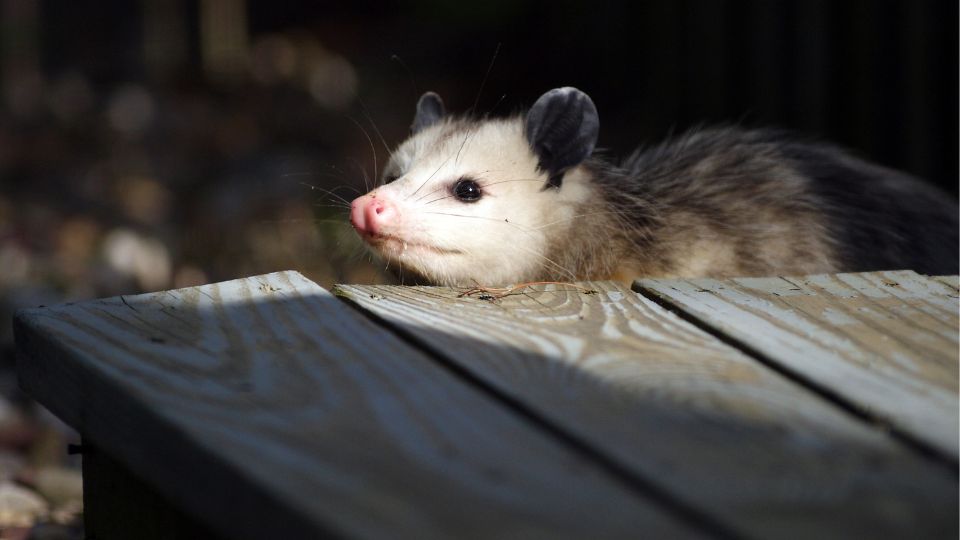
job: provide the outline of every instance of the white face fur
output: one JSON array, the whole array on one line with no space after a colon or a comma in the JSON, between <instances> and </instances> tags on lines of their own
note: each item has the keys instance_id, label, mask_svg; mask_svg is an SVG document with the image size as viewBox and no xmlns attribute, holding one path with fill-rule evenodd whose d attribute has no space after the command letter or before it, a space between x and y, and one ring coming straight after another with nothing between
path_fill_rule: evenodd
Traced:
<instances>
[{"instance_id":1,"label":"white face fur","mask_svg":"<svg viewBox=\"0 0 960 540\"><path fill-rule=\"evenodd\" d=\"M375 212L376 226L357 227L365 240L401 277L409 270L436 284L463 286L490 286L514 284L539 279L545 274L544 269L553 274L564 273L552 267L547 252L547 235L562 234L589 192L579 167L567 171L561 188L548 187L546 173L538 170L538 161L524 135L524 119L516 118L473 122L444 119L420 131L398 147L385 170L386 183L353 202L355 207L375 200L389 208L389 212Z\"/></svg>"}]
</instances>

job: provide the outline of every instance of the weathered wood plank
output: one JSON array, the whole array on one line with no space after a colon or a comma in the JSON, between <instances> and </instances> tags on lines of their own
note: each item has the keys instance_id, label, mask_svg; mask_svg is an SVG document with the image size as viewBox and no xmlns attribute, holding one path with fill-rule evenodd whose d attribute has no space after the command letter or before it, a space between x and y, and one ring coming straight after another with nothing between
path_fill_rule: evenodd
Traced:
<instances>
[{"instance_id":1,"label":"weathered wood plank","mask_svg":"<svg viewBox=\"0 0 960 540\"><path fill-rule=\"evenodd\" d=\"M619 284L586 283L597 295L556 287L505 297L497 302L458 297L457 290L430 287L338 286L335 290L438 356L470 373L574 438L585 442L633 475L702 509L741 534L762 538L873 538L954 538L957 532L957 481L943 464L928 460L759 363ZM472 345L464 346L464 335L471 336Z\"/></svg>"},{"instance_id":2,"label":"weathered wood plank","mask_svg":"<svg viewBox=\"0 0 960 540\"><path fill-rule=\"evenodd\" d=\"M785 369L817 385L848 403L955 459L958 451L958 379L960 375L957 292L940 282L928 279L908 271L780 278L745 278L728 281L703 279L681 280L640 280L634 285L642 291L667 301L702 321L768 357Z\"/></svg>"},{"instance_id":3,"label":"weathered wood plank","mask_svg":"<svg viewBox=\"0 0 960 540\"><path fill-rule=\"evenodd\" d=\"M228 538L315 538L330 534L361 538L542 537L634 537L641 530L656 538L699 535L589 459L567 448L424 356L296 272L284 272L207 286L20 312L16 320L21 382L27 391L136 475L151 483L165 497Z\"/></svg>"},{"instance_id":4,"label":"weathered wood plank","mask_svg":"<svg viewBox=\"0 0 960 540\"><path fill-rule=\"evenodd\" d=\"M930 278L945 284L954 289L960 291L960 276L933 276Z\"/></svg>"}]
</instances>

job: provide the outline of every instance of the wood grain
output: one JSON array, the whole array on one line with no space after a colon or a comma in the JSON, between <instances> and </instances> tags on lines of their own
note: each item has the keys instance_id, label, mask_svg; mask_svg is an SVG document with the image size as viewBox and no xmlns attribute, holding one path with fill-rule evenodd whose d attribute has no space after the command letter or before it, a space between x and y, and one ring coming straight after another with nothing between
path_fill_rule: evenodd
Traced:
<instances>
[{"instance_id":1,"label":"wood grain","mask_svg":"<svg viewBox=\"0 0 960 540\"><path fill-rule=\"evenodd\" d=\"M958 314L957 291L938 281L928 279L908 271L775 278L745 278L726 281L703 279L681 280L639 280L635 285L639 290L665 300L764 355L787 370L814 383L856 407L956 460L958 451L958 375Z\"/></svg>"},{"instance_id":2,"label":"wood grain","mask_svg":"<svg viewBox=\"0 0 960 540\"><path fill-rule=\"evenodd\" d=\"M653 537L698 537L697 533L576 452L571 451L374 324L296 272L286 272L193 288L24 311L16 317L21 383L29 393L168 499L228 538L316 538L328 535L362 538L509 538L636 537L639 530Z\"/></svg>"},{"instance_id":3,"label":"wood grain","mask_svg":"<svg viewBox=\"0 0 960 540\"><path fill-rule=\"evenodd\" d=\"M938 281L947 285L955 290L960 290L960 276L933 276L930 278Z\"/></svg>"},{"instance_id":4,"label":"wood grain","mask_svg":"<svg viewBox=\"0 0 960 540\"><path fill-rule=\"evenodd\" d=\"M955 538L957 531L957 490L956 475L827 402L620 284L581 283L596 294L554 285L519 292L494 302L460 297L457 290L427 287L339 286L334 290L437 356L477 378L551 425L592 447L633 476L702 509L740 534L760 538L847 538L864 536L890 538Z\"/></svg>"}]
</instances>

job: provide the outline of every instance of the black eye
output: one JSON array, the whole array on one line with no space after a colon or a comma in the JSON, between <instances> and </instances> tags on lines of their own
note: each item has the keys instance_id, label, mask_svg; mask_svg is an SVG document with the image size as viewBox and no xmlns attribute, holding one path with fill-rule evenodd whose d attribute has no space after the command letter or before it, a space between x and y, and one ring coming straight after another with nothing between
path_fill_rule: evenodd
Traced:
<instances>
[{"instance_id":1,"label":"black eye","mask_svg":"<svg viewBox=\"0 0 960 540\"><path fill-rule=\"evenodd\" d=\"M455 197L464 202L474 202L480 199L482 195L481 189L478 183L472 179L464 178L457 181L452 187L452 192Z\"/></svg>"}]
</instances>

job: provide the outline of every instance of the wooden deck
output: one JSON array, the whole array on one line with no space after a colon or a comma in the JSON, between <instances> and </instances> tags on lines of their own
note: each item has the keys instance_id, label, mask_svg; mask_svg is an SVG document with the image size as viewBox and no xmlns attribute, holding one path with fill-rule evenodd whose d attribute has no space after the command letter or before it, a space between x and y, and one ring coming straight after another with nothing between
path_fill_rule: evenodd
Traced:
<instances>
[{"instance_id":1,"label":"wooden deck","mask_svg":"<svg viewBox=\"0 0 960 540\"><path fill-rule=\"evenodd\" d=\"M905 272L730 280L642 280L629 287L609 282L537 286L495 300L448 288L340 285L331 294L293 271L192 288L20 311L15 321L21 386L83 435L88 537L161 538L498 538L958 538L958 277L929 278Z\"/></svg>"}]
</instances>

